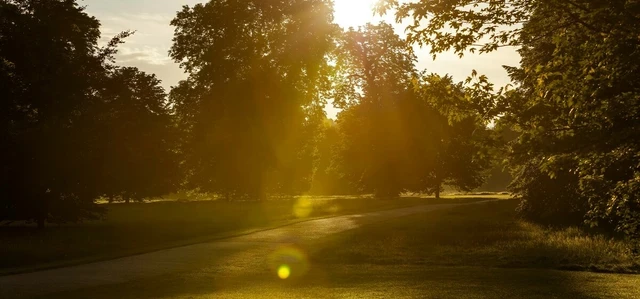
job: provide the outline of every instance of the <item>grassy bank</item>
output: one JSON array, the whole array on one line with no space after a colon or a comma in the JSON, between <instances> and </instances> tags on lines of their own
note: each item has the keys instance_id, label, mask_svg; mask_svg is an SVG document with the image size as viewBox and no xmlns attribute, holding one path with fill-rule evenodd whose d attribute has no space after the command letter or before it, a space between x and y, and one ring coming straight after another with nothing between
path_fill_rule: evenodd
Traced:
<instances>
[{"instance_id":1,"label":"grassy bank","mask_svg":"<svg viewBox=\"0 0 640 299\"><path fill-rule=\"evenodd\" d=\"M415 215L392 221L373 225L333 236L323 250L315 254L318 263L327 264L411 265L423 265L427 267L456 266L498 267L507 268L537 268L583 270L610 272L634 273L640 271L640 259L634 257L625 242L600 235L592 235L578 228L552 229L533 224L517 219L514 211L517 203L514 199L475 206L467 206L420 215Z\"/></svg>"},{"instance_id":2,"label":"grassy bank","mask_svg":"<svg viewBox=\"0 0 640 299\"><path fill-rule=\"evenodd\" d=\"M467 198L457 198L440 200L420 198L403 198L391 200L380 200L362 197L334 197L328 198L312 197L303 197L294 199L273 200L262 202L249 201L241 202L208 201L192 202L163 202L120 204L106 205L108 212L106 220L73 225L56 226L52 225L43 231L38 231L31 227L0 227L0 274L49 267L54 267L140 253L170 247L199 242L234 234L242 233L258 228L267 227L310 218L397 208L415 205L473 201L479 199Z\"/></svg>"}]
</instances>

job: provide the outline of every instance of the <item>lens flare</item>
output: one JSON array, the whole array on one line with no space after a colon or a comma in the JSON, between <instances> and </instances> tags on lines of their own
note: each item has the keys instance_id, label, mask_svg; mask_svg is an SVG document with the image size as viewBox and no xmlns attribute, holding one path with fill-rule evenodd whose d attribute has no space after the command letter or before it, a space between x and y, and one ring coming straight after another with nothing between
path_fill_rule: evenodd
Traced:
<instances>
[{"instance_id":1,"label":"lens flare","mask_svg":"<svg viewBox=\"0 0 640 299\"><path fill-rule=\"evenodd\" d=\"M300 249L292 245L286 245L278 248L269 256L268 260L270 269L275 272L280 279L292 279L304 276L309 271L309 261L305 253Z\"/></svg>"},{"instance_id":2,"label":"lens flare","mask_svg":"<svg viewBox=\"0 0 640 299\"><path fill-rule=\"evenodd\" d=\"M307 196L301 196L296 202L293 207L293 211L294 215L298 218L304 218L309 217L313 210L313 204L311 199Z\"/></svg>"},{"instance_id":3,"label":"lens flare","mask_svg":"<svg viewBox=\"0 0 640 299\"><path fill-rule=\"evenodd\" d=\"M288 265L281 265L278 270L278 276L279 278L284 280L288 278L291 274L291 270Z\"/></svg>"}]
</instances>

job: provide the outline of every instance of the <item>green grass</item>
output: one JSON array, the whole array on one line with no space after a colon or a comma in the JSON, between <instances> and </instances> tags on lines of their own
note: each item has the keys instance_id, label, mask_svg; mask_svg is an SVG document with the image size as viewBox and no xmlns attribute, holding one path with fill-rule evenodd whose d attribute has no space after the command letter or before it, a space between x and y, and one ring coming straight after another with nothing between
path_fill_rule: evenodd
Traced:
<instances>
[{"instance_id":1,"label":"green grass","mask_svg":"<svg viewBox=\"0 0 640 299\"><path fill-rule=\"evenodd\" d=\"M76 225L50 226L45 231L38 231L31 227L0 227L0 274L14 273L46 268L56 267L141 253L171 247L195 243L236 234L244 233L255 229L285 224L290 222L325 216L355 213L411 206L415 205L473 201L479 199L465 198L440 200L420 198L403 198L391 200L380 200L363 197L303 197L294 199L273 200L262 202L251 201L239 202L210 201L188 202L165 202L118 204L106 205L109 210L106 221L93 222Z\"/></svg>"},{"instance_id":2,"label":"green grass","mask_svg":"<svg viewBox=\"0 0 640 299\"><path fill-rule=\"evenodd\" d=\"M160 276L114 286L97 287L57 294L50 298L160 298L164 299L245 298L640 298L640 276L627 274L610 274L585 271L561 271L556 269L570 266L585 269L633 270L638 261L629 254L623 243L600 236L591 236L577 229L552 230L517 220L514 214L515 200L506 200L497 202L429 212L369 225L306 244L299 244L300 250L309 254L308 272L304 275L293 276L287 280L280 280L265 264L265 259L271 254L270 250L228 254L221 252L210 263L204 263L191 271Z\"/></svg>"},{"instance_id":3,"label":"green grass","mask_svg":"<svg viewBox=\"0 0 640 299\"><path fill-rule=\"evenodd\" d=\"M372 225L359 230L349 231L332 237L322 251L316 254L317 261L324 264L422 265L429 267L452 266L502 267L507 268L537 268L587 270L606 272L637 273L640 269L640 260L632 254L629 244L601 235L590 234L578 228L555 229L547 228L517 219L515 212L517 200L507 200L478 205L466 206L406 217L398 220Z\"/></svg>"}]
</instances>

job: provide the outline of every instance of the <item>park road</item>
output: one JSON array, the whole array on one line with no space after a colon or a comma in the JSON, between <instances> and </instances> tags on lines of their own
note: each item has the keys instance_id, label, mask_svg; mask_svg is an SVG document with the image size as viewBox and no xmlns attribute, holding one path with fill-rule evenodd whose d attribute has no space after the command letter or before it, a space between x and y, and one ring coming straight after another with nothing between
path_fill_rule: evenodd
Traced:
<instances>
[{"instance_id":1,"label":"park road","mask_svg":"<svg viewBox=\"0 0 640 299\"><path fill-rule=\"evenodd\" d=\"M193 271L201 267L217 268L221 271L241 271L246 268L254 267L258 261L267 259L270 251L283 244L298 244L308 242L322 242L321 238L365 225L414 214L470 204L440 204L438 205L423 205L406 208L351 215L347 215L301 222L277 228L257 232L246 235L204 243L169 249L111 260L36 272L4 276L0 276L0 298L26 298L85 288L123 283L136 280L178 272ZM472 204L482 204L491 200L469 203ZM241 252L242 259L237 258Z\"/></svg>"}]
</instances>

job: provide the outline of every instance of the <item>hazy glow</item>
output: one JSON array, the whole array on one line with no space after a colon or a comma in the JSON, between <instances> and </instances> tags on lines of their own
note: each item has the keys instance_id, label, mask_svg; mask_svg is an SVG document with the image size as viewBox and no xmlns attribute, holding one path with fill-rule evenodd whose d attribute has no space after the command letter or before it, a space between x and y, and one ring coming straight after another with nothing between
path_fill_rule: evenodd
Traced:
<instances>
[{"instance_id":1,"label":"hazy glow","mask_svg":"<svg viewBox=\"0 0 640 299\"><path fill-rule=\"evenodd\" d=\"M377 0L335 0L334 9L336 14L334 14L336 23L346 28L351 27L355 27L363 25L369 22L373 22L379 19L379 17L374 16L373 9Z\"/></svg>"},{"instance_id":2,"label":"hazy glow","mask_svg":"<svg viewBox=\"0 0 640 299\"><path fill-rule=\"evenodd\" d=\"M291 271L288 265L281 265L278 270L278 277L283 280L288 278L290 276L291 272Z\"/></svg>"},{"instance_id":3,"label":"hazy glow","mask_svg":"<svg viewBox=\"0 0 640 299\"><path fill-rule=\"evenodd\" d=\"M307 196L301 196L296 202L293 207L293 211L294 215L298 218L305 218L309 216L313 210L313 204L311 198Z\"/></svg>"},{"instance_id":4,"label":"hazy glow","mask_svg":"<svg viewBox=\"0 0 640 299\"><path fill-rule=\"evenodd\" d=\"M280 279L285 279L304 276L308 272L310 265L307 255L300 249L292 245L283 245L275 250L275 251L268 256L268 262L269 268L275 272Z\"/></svg>"}]
</instances>

